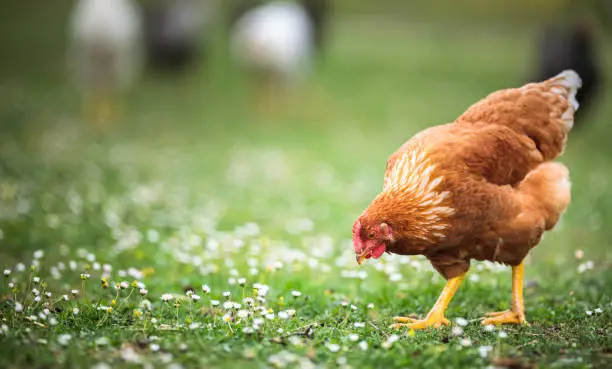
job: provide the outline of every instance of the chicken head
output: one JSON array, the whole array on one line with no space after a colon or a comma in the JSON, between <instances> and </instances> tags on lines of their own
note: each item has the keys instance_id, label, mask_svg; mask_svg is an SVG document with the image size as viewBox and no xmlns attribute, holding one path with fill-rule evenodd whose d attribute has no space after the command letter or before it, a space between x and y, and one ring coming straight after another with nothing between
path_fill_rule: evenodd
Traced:
<instances>
[{"instance_id":1,"label":"chicken head","mask_svg":"<svg viewBox=\"0 0 612 369\"><path fill-rule=\"evenodd\" d=\"M358 219L353 226L353 241L357 264L361 264L365 258L366 259L372 258L376 259L380 258L387 248L387 244L393 241L392 228L385 222L372 226L364 226Z\"/></svg>"}]
</instances>

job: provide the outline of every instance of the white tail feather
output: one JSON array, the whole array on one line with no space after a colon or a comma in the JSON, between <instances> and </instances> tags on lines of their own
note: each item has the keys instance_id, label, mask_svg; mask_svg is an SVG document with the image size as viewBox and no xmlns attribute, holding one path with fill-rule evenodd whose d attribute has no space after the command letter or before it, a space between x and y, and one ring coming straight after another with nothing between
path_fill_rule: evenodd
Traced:
<instances>
[{"instance_id":1,"label":"white tail feather","mask_svg":"<svg viewBox=\"0 0 612 369\"><path fill-rule=\"evenodd\" d=\"M550 91L565 97L570 105L567 110L563 113L562 117L568 131L572 128L573 124L574 113L578 110L579 104L576 98L577 91L582 87L582 81L579 75L574 70L566 70L547 81L553 86Z\"/></svg>"}]
</instances>

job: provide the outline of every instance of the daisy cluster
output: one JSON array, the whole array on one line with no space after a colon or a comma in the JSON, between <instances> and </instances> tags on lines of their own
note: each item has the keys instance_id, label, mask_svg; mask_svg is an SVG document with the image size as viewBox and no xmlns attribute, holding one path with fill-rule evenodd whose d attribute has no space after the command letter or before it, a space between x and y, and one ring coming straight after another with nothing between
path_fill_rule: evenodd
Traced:
<instances>
[{"instance_id":1,"label":"daisy cluster","mask_svg":"<svg viewBox=\"0 0 612 369\"><path fill-rule=\"evenodd\" d=\"M55 241L61 234L64 241L34 252L26 262L0 266L0 335L39 333L45 343L65 349L83 340L93 347L115 346L117 357L126 362L146 366L154 363L176 368L175 358L170 352L189 352L187 341L168 342L161 337L168 331L214 340L219 349L230 353L232 338L250 342L269 342L283 346L264 359L272 367L314 367L317 360L308 352L315 346L339 367L348 367L351 353L378 350L401 350L402 343L416 335L415 331L396 331L378 325L398 308L388 300L372 302L361 296L383 296L379 286L392 286L393 293L410 291L416 284L443 284L443 279L423 257L389 257L368 261L368 268L356 267L350 232L350 219L346 219L346 232L325 232L318 229L331 212L327 203L306 196L306 187L314 186L317 194L344 204L355 203L368 196L367 172L342 185L331 165L322 162L304 170L311 181L303 181L283 152L272 150L241 150L231 153L224 184L219 191L227 191L236 203L244 201L245 218L259 220L225 222L232 209L223 199L191 193L186 185L138 181L127 158L133 157L129 147L118 145L110 154L110 165L117 173L122 190L112 193L102 186L103 170L90 162L83 165L84 182L70 189L51 189L38 196L33 183L0 182L0 219L12 221L29 218L35 209L44 212L40 224L30 230L33 239L47 240L50 231ZM509 333L493 326L477 327L477 336L471 321L458 317L449 331L451 346L487 358L496 353L497 346L478 344L482 335L503 343ZM489 262L473 263L467 279L480 285L499 283L496 274L509 274L509 267ZM116 326L144 333L141 341L117 343L98 332ZM90 227L100 234L99 244L74 249L83 242L78 236L78 228ZM577 270L581 275L595 268L593 261L585 260L583 251L576 251ZM605 306L583 306L590 320L605 316ZM145 153L148 159L171 155L162 151ZM259 355L247 348L242 355L249 359ZM423 314L430 307L429 303L417 307ZM102 360L96 369L104 369L109 366ZM0 240L6 235L0 229ZM44 335L51 330L57 335Z\"/></svg>"},{"instance_id":2,"label":"daisy cluster","mask_svg":"<svg viewBox=\"0 0 612 369\"><path fill-rule=\"evenodd\" d=\"M85 313L94 315L100 325L117 315L122 319L132 319L134 325L152 325L162 329L225 329L231 334L238 332L249 335L261 333L268 328L277 331L285 321L296 318L297 312L304 300L300 291L293 290L269 304L270 287L262 283L249 283L246 278L236 278L235 282L243 290L237 297L231 291L216 291L204 283L198 290L191 288L182 293L165 292L155 296L144 282L149 271L132 268L116 270L109 264L100 264L92 253L80 252L80 257L66 263L60 262L47 266L43 262L44 251L36 251L28 267L22 263L3 270L2 293L10 296L7 302L12 307L4 313L9 314L11 325L26 321L40 328L58 325L71 314L68 323Z\"/></svg>"}]
</instances>

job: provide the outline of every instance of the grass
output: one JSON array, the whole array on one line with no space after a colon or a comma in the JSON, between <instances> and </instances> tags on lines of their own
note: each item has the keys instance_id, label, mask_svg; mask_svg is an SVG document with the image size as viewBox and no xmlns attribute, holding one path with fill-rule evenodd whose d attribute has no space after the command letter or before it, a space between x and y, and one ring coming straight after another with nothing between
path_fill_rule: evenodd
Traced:
<instances>
[{"instance_id":1,"label":"grass","mask_svg":"<svg viewBox=\"0 0 612 369\"><path fill-rule=\"evenodd\" d=\"M288 114L264 119L251 115L240 86L228 81L225 66L216 62L183 78L149 75L131 97L122 124L111 135L97 136L79 120L73 92L63 81L59 53L38 69L30 65L31 74L12 74L1 91L3 135L0 151L0 266L12 272L0 278L0 367L222 367L488 367L608 367L611 362L612 276L610 272L612 204L607 192L612 147L606 145L610 107L602 105L571 138L563 160L571 169L574 184L572 205L562 222L531 255L526 266L526 313L531 326L484 329L477 320L486 312L507 308L510 296L510 269L497 265L474 262L469 276L446 312L453 325L439 330L397 331L390 328L391 316L427 313L445 283L423 259L387 255L379 262L356 267L350 243L351 224L380 188L386 157L406 139L424 127L452 120L469 105L493 90L518 85L528 69L530 44L527 32L454 32L425 26L368 28L347 22L337 26L332 46L309 85L310 96ZM191 288L201 298L196 301L184 293ZM241 307L224 308L225 301L237 302ZM29 68L21 64L14 64L14 72ZM162 301L163 294L172 294L172 300Z\"/></svg>"}]
</instances>

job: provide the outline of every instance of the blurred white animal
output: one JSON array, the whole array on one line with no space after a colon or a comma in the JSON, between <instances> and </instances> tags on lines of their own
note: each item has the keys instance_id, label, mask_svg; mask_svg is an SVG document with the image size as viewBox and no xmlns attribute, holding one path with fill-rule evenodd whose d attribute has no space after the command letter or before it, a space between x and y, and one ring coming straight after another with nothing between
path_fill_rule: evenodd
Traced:
<instances>
[{"instance_id":1,"label":"blurred white animal","mask_svg":"<svg viewBox=\"0 0 612 369\"><path fill-rule=\"evenodd\" d=\"M313 24L306 10L301 4L278 1L275 1L256 7L248 11L238 19L232 33L231 45L233 56L239 64L251 70L262 72L281 84L292 84L300 81L310 71L313 51Z\"/></svg>"},{"instance_id":2,"label":"blurred white animal","mask_svg":"<svg viewBox=\"0 0 612 369\"><path fill-rule=\"evenodd\" d=\"M114 111L113 106L119 95L132 87L140 73L142 65L142 35L143 27L142 12L137 2L133 0L78 0L71 16L70 23L70 33L69 66L83 95L86 107L92 108L97 119L105 120L112 116Z\"/></svg>"}]
</instances>

